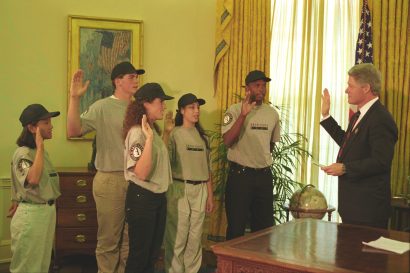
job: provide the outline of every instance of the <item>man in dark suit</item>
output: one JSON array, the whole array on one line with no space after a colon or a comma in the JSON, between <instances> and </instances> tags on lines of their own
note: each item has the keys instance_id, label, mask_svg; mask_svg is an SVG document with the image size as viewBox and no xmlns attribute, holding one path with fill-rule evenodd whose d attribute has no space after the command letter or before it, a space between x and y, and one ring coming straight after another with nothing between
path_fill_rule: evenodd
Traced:
<instances>
[{"instance_id":1,"label":"man in dark suit","mask_svg":"<svg viewBox=\"0 0 410 273\"><path fill-rule=\"evenodd\" d=\"M383 228L387 228L390 211L391 194L390 181L391 165L398 133L397 127L391 115L379 100L381 85L381 76L379 71L373 64L358 64L349 70L348 88L344 91L348 96L348 103L358 106L358 111L351 119L345 132L329 114L330 104L330 96L328 90L324 90L322 97L322 119L321 124L324 128L340 147L336 163L320 168L329 175L338 176L339 186L338 192L339 202L339 213L344 223L362 225Z\"/></svg>"}]
</instances>

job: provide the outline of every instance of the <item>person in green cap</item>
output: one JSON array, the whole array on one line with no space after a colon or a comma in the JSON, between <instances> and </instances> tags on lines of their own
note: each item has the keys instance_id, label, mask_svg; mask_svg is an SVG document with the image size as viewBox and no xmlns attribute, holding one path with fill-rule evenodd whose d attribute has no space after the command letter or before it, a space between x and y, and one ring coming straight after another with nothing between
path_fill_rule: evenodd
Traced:
<instances>
[{"instance_id":1,"label":"person in green cap","mask_svg":"<svg viewBox=\"0 0 410 273\"><path fill-rule=\"evenodd\" d=\"M210 154L210 147L205 133L199 122L200 112L200 106L205 104L205 100L197 97L191 93L187 93L179 99L177 113L173 122L171 111L166 116L165 125L164 140L168 146L173 178L173 182L167 193L167 220L165 234L165 272L170 273L196 273L200 270L202 259L202 247L201 243L205 214L213 211L213 194L211 177ZM172 128L174 123L176 128Z\"/></svg>"},{"instance_id":2,"label":"person in green cap","mask_svg":"<svg viewBox=\"0 0 410 273\"><path fill-rule=\"evenodd\" d=\"M126 196L125 207L129 238L129 254L125 269L126 273L139 273L154 272L154 265L159 255L165 229L166 211L167 202L165 193L172 182L172 177L167 148L159 135L160 131L158 126L155 122L162 119L166 108L165 101L174 98L166 95L160 85L156 83L147 83L141 87L134 96L135 100L129 104L125 115L123 132L125 141L124 158L124 176L129 183Z\"/></svg>"},{"instance_id":3,"label":"person in green cap","mask_svg":"<svg viewBox=\"0 0 410 273\"><path fill-rule=\"evenodd\" d=\"M12 200L19 203L11 221L11 245L12 257L10 267L10 272L37 272L49 272L56 221L56 212L55 201L60 195L59 178L44 147L44 140L51 139L53 126L50 118L58 116L61 112L49 112L41 104L31 104L25 108L21 114L20 119L23 129L17 141L18 147L14 153L11 164L12 194Z\"/></svg>"}]
</instances>

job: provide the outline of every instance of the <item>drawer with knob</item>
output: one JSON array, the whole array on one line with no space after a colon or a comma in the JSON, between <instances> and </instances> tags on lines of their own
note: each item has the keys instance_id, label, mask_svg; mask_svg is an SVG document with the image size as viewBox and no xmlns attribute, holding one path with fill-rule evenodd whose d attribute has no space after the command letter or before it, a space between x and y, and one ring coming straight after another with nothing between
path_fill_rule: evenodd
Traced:
<instances>
[{"instance_id":1,"label":"drawer with knob","mask_svg":"<svg viewBox=\"0 0 410 273\"><path fill-rule=\"evenodd\" d=\"M93 208L75 209L71 209L61 208L63 209L59 209L58 213L57 222L57 226L66 227L82 227L89 226L96 227L97 223L96 210Z\"/></svg>"},{"instance_id":2,"label":"drawer with knob","mask_svg":"<svg viewBox=\"0 0 410 273\"><path fill-rule=\"evenodd\" d=\"M93 195L91 191L73 191L71 192L62 192L61 196L57 199L57 204L58 208L80 208L91 207L95 207L95 203L93 197Z\"/></svg>"},{"instance_id":3,"label":"drawer with knob","mask_svg":"<svg viewBox=\"0 0 410 273\"><path fill-rule=\"evenodd\" d=\"M73 249L90 248L95 250L97 240L96 231L94 228L61 228L57 234L56 243L56 247L59 248L59 247L67 249Z\"/></svg>"},{"instance_id":4,"label":"drawer with knob","mask_svg":"<svg viewBox=\"0 0 410 273\"><path fill-rule=\"evenodd\" d=\"M82 175L74 177L60 176L60 188L62 191L91 190L92 190L92 181L93 177L85 176L80 176Z\"/></svg>"}]
</instances>

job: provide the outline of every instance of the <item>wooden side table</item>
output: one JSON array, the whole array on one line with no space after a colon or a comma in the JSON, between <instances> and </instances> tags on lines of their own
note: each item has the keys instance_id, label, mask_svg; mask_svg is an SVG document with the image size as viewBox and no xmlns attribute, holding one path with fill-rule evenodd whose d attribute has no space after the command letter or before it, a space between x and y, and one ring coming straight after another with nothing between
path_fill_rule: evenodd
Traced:
<instances>
[{"instance_id":1,"label":"wooden side table","mask_svg":"<svg viewBox=\"0 0 410 273\"><path fill-rule=\"evenodd\" d=\"M328 216L328 221L331 221L331 213L335 211L335 207L330 205L329 205L326 211L326 212ZM290 209L289 208L289 204L285 204L283 207L286 213L286 221L289 221L289 213ZM312 210L308 210L300 209L299 212L312 212L314 213L318 211Z\"/></svg>"},{"instance_id":2,"label":"wooden side table","mask_svg":"<svg viewBox=\"0 0 410 273\"><path fill-rule=\"evenodd\" d=\"M392 213L391 217L390 228L395 230L404 231L410 232L410 204L406 198L402 197L394 196L391 201Z\"/></svg>"},{"instance_id":3,"label":"wooden side table","mask_svg":"<svg viewBox=\"0 0 410 273\"><path fill-rule=\"evenodd\" d=\"M62 257L75 254L82 254L95 256L95 250L97 242L97 224L96 209L92 189L93 178L96 173L84 168L56 168L60 178L61 195L57 200L57 212L56 235L54 250L54 271L58 271Z\"/></svg>"}]
</instances>

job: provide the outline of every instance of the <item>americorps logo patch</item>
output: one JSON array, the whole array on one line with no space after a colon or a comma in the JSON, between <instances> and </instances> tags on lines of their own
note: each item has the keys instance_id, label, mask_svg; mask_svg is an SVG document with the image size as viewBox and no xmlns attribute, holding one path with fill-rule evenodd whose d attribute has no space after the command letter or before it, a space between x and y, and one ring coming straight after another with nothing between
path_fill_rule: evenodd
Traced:
<instances>
[{"instance_id":1,"label":"americorps logo patch","mask_svg":"<svg viewBox=\"0 0 410 273\"><path fill-rule=\"evenodd\" d=\"M233 119L233 117L231 113L227 113L224 115L223 124L223 125L227 125L231 123Z\"/></svg>"},{"instance_id":2,"label":"americorps logo patch","mask_svg":"<svg viewBox=\"0 0 410 273\"><path fill-rule=\"evenodd\" d=\"M27 170L28 172L28 170L32 165L33 164L32 161L23 158L19 160L17 164L17 168L21 175L24 175Z\"/></svg>"},{"instance_id":3,"label":"americorps logo patch","mask_svg":"<svg viewBox=\"0 0 410 273\"><path fill-rule=\"evenodd\" d=\"M138 159L142 154L143 150L143 146L139 143L134 143L130 148L129 152L130 156L134 161L138 160Z\"/></svg>"}]
</instances>

